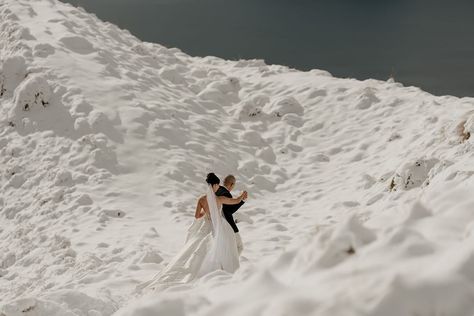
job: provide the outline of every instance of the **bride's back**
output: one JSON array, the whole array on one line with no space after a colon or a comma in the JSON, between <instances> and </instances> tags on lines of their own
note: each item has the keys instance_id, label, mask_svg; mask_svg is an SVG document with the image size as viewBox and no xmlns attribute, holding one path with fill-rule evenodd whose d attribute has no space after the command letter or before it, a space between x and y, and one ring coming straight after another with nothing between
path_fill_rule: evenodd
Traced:
<instances>
[{"instance_id":1,"label":"bride's back","mask_svg":"<svg viewBox=\"0 0 474 316\"><path fill-rule=\"evenodd\" d=\"M205 214L205 216L209 219L211 219L209 206L208 202L207 197L208 196L204 195L199 198L199 203L203 210L204 210ZM215 201L217 202L217 206L220 211L221 206L222 206L220 202L219 204L219 201Z\"/></svg>"},{"instance_id":2,"label":"bride's back","mask_svg":"<svg viewBox=\"0 0 474 316\"><path fill-rule=\"evenodd\" d=\"M203 196L199 198L199 202L202 208L203 210L204 208L205 215L209 220L210 218L210 211L209 206L206 195Z\"/></svg>"}]
</instances>

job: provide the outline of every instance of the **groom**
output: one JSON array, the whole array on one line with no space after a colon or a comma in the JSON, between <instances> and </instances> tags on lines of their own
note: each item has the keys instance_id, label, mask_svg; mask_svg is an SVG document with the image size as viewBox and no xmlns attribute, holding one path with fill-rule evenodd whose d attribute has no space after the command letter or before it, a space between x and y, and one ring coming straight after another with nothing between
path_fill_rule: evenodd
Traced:
<instances>
[{"instance_id":1,"label":"groom","mask_svg":"<svg viewBox=\"0 0 474 316\"><path fill-rule=\"evenodd\" d=\"M242 240L240 236L238 228L234 220L233 215L240 207L244 204L247 197L245 196L244 200L242 200L239 204L231 205L223 205L222 210L227 221L234 230L239 254L240 255L243 249L243 245ZM230 192L235 186L236 180L233 175L228 175L224 180L224 186L220 186L216 193L217 196L224 196L229 198L233 198Z\"/></svg>"}]
</instances>

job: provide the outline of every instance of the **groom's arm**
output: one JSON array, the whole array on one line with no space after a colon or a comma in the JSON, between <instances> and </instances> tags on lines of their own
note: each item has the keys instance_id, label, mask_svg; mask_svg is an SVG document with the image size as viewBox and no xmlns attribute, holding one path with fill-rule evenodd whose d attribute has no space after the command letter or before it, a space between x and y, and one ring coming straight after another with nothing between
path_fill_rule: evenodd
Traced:
<instances>
[{"instance_id":1,"label":"groom's arm","mask_svg":"<svg viewBox=\"0 0 474 316\"><path fill-rule=\"evenodd\" d=\"M246 201L242 201L237 204L233 205L225 205L224 211L227 213L234 214L245 202ZM229 198L233 198L231 194L227 190L222 187L221 187L217 190L216 195L219 196L225 196Z\"/></svg>"}]
</instances>

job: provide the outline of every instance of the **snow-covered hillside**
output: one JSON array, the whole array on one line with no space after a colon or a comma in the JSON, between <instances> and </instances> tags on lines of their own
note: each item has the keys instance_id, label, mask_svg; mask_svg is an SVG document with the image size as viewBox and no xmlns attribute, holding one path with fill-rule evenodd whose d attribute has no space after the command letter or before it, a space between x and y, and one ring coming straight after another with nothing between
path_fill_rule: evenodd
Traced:
<instances>
[{"instance_id":1,"label":"snow-covered hillside","mask_svg":"<svg viewBox=\"0 0 474 316\"><path fill-rule=\"evenodd\" d=\"M80 9L52 0L0 0L0 316L118 315L123 316L179 315L395 315L472 315L474 311L474 218L472 133L474 129L474 100L436 96L390 81L339 79L322 70L303 72L254 60L228 61L213 57L195 58L161 45L141 42L131 34ZM237 216L245 248L241 258L241 267L234 276L218 272L188 285L145 297L135 287L160 271L183 244L188 226L192 223L196 197L205 191L205 174L212 170L222 177L232 172L237 178L237 192L246 188L251 196Z\"/></svg>"}]
</instances>

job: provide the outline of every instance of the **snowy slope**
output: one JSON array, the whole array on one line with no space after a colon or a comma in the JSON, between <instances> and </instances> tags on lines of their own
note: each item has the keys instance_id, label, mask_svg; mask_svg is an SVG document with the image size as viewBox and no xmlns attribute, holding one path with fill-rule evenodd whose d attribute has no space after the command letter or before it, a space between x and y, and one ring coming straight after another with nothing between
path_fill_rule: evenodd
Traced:
<instances>
[{"instance_id":1,"label":"snowy slope","mask_svg":"<svg viewBox=\"0 0 474 316\"><path fill-rule=\"evenodd\" d=\"M0 315L223 315L466 315L474 313L474 238L474 210L472 168L473 99L433 96L414 87L405 87L393 81L338 79L323 71L301 72L256 60L226 61L215 57L195 58L160 45L142 42L130 34L81 10L54 0L0 0L0 186ZM195 198L205 190L204 175L212 170L222 177L231 172L237 177L237 192L245 188L250 192L249 202L237 213L244 246L241 269L233 276L217 273L183 288L171 289L150 297L142 297L134 288L160 271L182 245L193 216Z\"/></svg>"}]
</instances>

